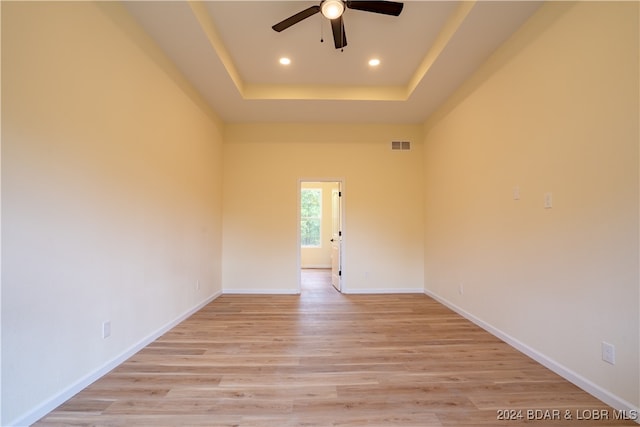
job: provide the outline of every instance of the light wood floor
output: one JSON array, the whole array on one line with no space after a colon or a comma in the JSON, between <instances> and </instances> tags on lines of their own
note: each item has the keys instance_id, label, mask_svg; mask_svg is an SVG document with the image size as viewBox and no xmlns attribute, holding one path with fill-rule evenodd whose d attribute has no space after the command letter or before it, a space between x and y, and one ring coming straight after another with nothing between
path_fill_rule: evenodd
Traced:
<instances>
[{"instance_id":1,"label":"light wood floor","mask_svg":"<svg viewBox=\"0 0 640 427\"><path fill-rule=\"evenodd\" d=\"M577 420L603 408L613 417L612 409L428 297L421 295L341 295L330 286L328 271L305 271L301 296L223 295L38 422L36 426L88 425L111 426L324 426L419 426L526 425L551 426L636 425L631 421ZM527 420L528 410L558 410L562 420ZM497 419L503 410L521 411L523 419L502 421ZM564 420L567 410L573 421Z\"/></svg>"}]
</instances>

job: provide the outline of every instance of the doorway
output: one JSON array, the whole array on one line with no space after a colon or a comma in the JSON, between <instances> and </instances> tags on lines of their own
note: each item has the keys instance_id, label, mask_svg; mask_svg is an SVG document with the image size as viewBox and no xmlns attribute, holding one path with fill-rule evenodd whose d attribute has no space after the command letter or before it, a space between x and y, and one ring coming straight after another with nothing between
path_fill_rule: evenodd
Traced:
<instances>
[{"instance_id":1,"label":"doorway","mask_svg":"<svg viewBox=\"0 0 640 427\"><path fill-rule=\"evenodd\" d=\"M343 244L343 184L341 180L300 180L299 184L298 225L299 249L298 264L300 273L299 288L301 292L303 276L315 272L319 273L323 271L327 273L324 277L329 277L328 286L332 286L341 293L343 289L343 261L344 257Z\"/></svg>"}]
</instances>

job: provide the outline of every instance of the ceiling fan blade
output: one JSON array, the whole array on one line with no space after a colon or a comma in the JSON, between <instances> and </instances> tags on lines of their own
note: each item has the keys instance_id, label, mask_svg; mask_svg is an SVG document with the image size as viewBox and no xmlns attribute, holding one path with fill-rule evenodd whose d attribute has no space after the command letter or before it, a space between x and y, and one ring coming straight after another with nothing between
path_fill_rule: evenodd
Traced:
<instances>
[{"instance_id":1,"label":"ceiling fan blade","mask_svg":"<svg viewBox=\"0 0 640 427\"><path fill-rule=\"evenodd\" d=\"M278 32L280 32L301 21L319 12L321 7L318 5L314 5L296 14L291 16L276 24L272 26L272 29Z\"/></svg>"},{"instance_id":2,"label":"ceiling fan blade","mask_svg":"<svg viewBox=\"0 0 640 427\"><path fill-rule=\"evenodd\" d=\"M402 11L403 7L403 3L399 2L387 1L347 1L347 7L351 9L359 10L376 13L397 16L399 16Z\"/></svg>"},{"instance_id":3,"label":"ceiling fan blade","mask_svg":"<svg viewBox=\"0 0 640 427\"><path fill-rule=\"evenodd\" d=\"M331 20L331 24L333 35L335 48L338 49L345 47L347 45L346 34L344 28L343 16L338 17L338 18Z\"/></svg>"}]
</instances>

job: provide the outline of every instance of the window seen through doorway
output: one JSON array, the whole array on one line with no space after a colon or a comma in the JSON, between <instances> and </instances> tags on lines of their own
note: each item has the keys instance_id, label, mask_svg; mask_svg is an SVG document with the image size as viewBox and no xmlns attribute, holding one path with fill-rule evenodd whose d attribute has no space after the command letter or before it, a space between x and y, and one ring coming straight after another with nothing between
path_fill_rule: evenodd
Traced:
<instances>
[{"instance_id":1,"label":"window seen through doorway","mask_svg":"<svg viewBox=\"0 0 640 427\"><path fill-rule=\"evenodd\" d=\"M310 188L301 189L301 234L301 247L321 247L321 242L322 205L322 189Z\"/></svg>"}]
</instances>

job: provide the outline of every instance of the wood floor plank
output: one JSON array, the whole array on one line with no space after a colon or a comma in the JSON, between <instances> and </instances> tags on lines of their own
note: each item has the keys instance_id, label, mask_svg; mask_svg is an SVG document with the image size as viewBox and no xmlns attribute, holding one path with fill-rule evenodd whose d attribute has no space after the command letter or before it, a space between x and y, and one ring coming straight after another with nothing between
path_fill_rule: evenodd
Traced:
<instances>
[{"instance_id":1,"label":"wood floor plank","mask_svg":"<svg viewBox=\"0 0 640 427\"><path fill-rule=\"evenodd\" d=\"M613 420L613 410L526 356L425 295L342 295L330 286L330 271L305 271L301 295L222 295L38 422L34 426L238 426L242 427L355 426L434 426L511 426L519 424L553 426L637 425L631 420ZM612 416L607 420L576 419L580 410L607 410ZM573 415L572 419L544 419L526 419L528 410ZM520 411L522 418L515 420L499 419L504 410Z\"/></svg>"}]
</instances>

